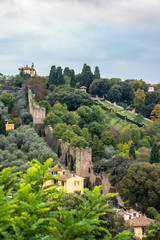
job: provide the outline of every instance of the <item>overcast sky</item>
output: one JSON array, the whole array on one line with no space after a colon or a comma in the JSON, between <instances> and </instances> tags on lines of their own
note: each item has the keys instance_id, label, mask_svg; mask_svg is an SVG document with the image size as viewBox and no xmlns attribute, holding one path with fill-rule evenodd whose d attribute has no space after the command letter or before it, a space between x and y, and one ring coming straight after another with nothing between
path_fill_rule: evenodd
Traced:
<instances>
[{"instance_id":1,"label":"overcast sky","mask_svg":"<svg viewBox=\"0 0 160 240\"><path fill-rule=\"evenodd\" d=\"M160 83L160 0L0 0L0 72L9 75L18 73L18 68L28 64L29 66L34 62L35 67L39 75L48 75L50 70L51 65L61 66L63 68L67 66L72 69L74 69L76 73L80 73L84 63L90 65L93 72L96 65L100 68L101 76L106 78L119 77L123 80L128 79L142 79L148 83Z\"/></svg>"}]
</instances>

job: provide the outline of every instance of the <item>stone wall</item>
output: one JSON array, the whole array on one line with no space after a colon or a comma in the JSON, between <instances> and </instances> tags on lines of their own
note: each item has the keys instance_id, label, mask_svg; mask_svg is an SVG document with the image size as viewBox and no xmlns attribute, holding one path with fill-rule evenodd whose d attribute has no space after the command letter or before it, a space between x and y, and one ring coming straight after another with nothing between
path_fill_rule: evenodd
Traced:
<instances>
[{"instance_id":1,"label":"stone wall","mask_svg":"<svg viewBox=\"0 0 160 240\"><path fill-rule=\"evenodd\" d=\"M50 126L46 126L48 127L45 127L45 138L47 143L54 152L58 154L58 151L60 155L60 159L63 164L65 164L65 159L67 156L68 164L69 165L70 165L71 157L72 157L74 164L74 169L79 176L86 178L90 176L90 170L92 166L92 152L91 148L88 148L88 147L84 149L82 148L77 148L73 147L68 143L65 142L65 143L60 139L57 140L52 134L52 129Z\"/></svg>"},{"instance_id":2,"label":"stone wall","mask_svg":"<svg viewBox=\"0 0 160 240\"><path fill-rule=\"evenodd\" d=\"M44 107L37 106L34 101L32 95L32 93L30 89L28 89L28 95L29 107L29 111L31 114L33 118L33 124L43 124L43 120L45 119L45 113L46 111Z\"/></svg>"}]
</instances>

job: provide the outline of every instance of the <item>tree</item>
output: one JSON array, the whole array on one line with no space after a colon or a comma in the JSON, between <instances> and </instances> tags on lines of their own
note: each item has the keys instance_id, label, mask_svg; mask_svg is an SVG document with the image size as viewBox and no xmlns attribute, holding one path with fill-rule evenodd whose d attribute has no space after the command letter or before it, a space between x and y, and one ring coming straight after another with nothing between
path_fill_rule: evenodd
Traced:
<instances>
[{"instance_id":1,"label":"tree","mask_svg":"<svg viewBox=\"0 0 160 240\"><path fill-rule=\"evenodd\" d=\"M89 144L84 137L80 136L74 136L71 140L70 145L76 147L80 148L84 148L89 147Z\"/></svg>"},{"instance_id":2,"label":"tree","mask_svg":"<svg viewBox=\"0 0 160 240\"><path fill-rule=\"evenodd\" d=\"M91 84L89 88L89 92L92 96L96 96L98 95L99 97L103 97L104 95L108 93L110 86L108 79L95 79Z\"/></svg>"},{"instance_id":3,"label":"tree","mask_svg":"<svg viewBox=\"0 0 160 240\"><path fill-rule=\"evenodd\" d=\"M89 132L92 134L92 138L94 135L100 136L104 128L104 125L97 122L90 122L88 125Z\"/></svg>"},{"instance_id":4,"label":"tree","mask_svg":"<svg viewBox=\"0 0 160 240\"><path fill-rule=\"evenodd\" d=\"M46 94L46 85L47 81L45 77L39 77L36 76L28 79L27 87L31 89L32 93L35 94L35 99L38 100L43 100Z\"/></svg>"},{"instance_id":5,"label":"tree","mask_svg":"<svg viewBox=\"0 0 160 240\"><path fill-rule=\"evenodd\" d=\"M140 111L141 111L144 105L145 99L146 94L145 94L144 90L139 89L133 94L135 95L134 99L134 103L137 110Z\"/></svg>"},{"instance_id":6,"label":"tree","mask_svg":"<svg viewBox=\"0 0 160 240\"><path fill-rule=\"evenodd\" d=\"M120 83L120 84L122 88L122 97L121 101L126 102L128 105L132 103L134 98L134 91L133 87L129 84L125 82L124 82Z\"/></svg>"},{"instance_id":7,"label":"tree","mask_svg":"<svg viewBox=\"0 0 160 240\"><path fill-rule=\"evenodd\" d=\"M132 140L135 146L139 145L138 144L138 142L142 137L142 131L139 127L134 124L129 124L121 130L121 138L122 142L127 142L131 140Z\"/></svg>"},{"instance_id":8,"label":"tree","mask_svg":"<svg viewBox=\"0 0 160 240\"><path fill-rule=\"evenodd\" d=\"M107 99L112 102L117 102L121 101L122 95L122 87L120 85L116 84L112 86L107 95Z\"/></svg>"},{"instance_id":9,"label":"tree","mask_svg":"<svg viewBox=\"0 0 160 240\"><path fill-rule=\"evenodd\" d=\"M93 137L92 146L91 145L92 149L92 156L95 157L102 157L102 156L104 152L104 146L102 142L98 137L99 136L94 135Z\"/></svg>"},{"instance_id":10,"label":"tree","mask_svg":"<svg viewBox=\"0 0 160 240\"><path fill-rule=\"evenodd\" d=\"M134 157L132 158L136 159L136 155L134 145L132 142L130 148L129 153L129 157Z\"/></svg>"},{"instance_id":11,"label":"tree","mask_svg":"<svg viewBox=\"0 0 160 240\"><path fill-rule=\"evenodd\" d=\"M149 225L147 229L147 233L146 240L153 240L157 239L155 240L160 240L160 223L159 221L155 221L155 222Z\"/></svg>"},{"instance_id":12,"label":"tree","mask_svg":"<svg viewBox=\"0 0 160 240\"><path fill-rule=\"evenodd\" d=\"M71 75L70 86L73 88L75 88L76 84L75 75L74 70L71 70Z\"/></svg>"},{"instance_id":13,"label":"tree","mask_svg":"<svg viewBox=\"0 0 160 240\"><path fill-rule=\"evenodd\" d=\"M111 78L110 80L109 78L109 83L111 87L116 84L118 84L122 82L123 81L119 78Z\"/></svg>"},{"instance_id":14,"label":"tree","mask_svg":"<svg viewBox=\"0 0 160 240\"><path fill-rule=\"evenodd\" d=\"M145 213L148 207L154 207L158 212L160 209L159 201L160 195L159 189L160 175L160 166L156 164L152 164L145 162L141 163L135 163L131 164L128 170L126 175L123 178L121 182L117 185L119 193L123 200L128 202L127 203L128 207L139 210Z\"/></svg>"},{"instance_id":15,"label":"tree","mask_svg":"<svg viewBox=\"0 0 160 240\"><path fill-rule=\"evenodd\" d=\"M153 109L151 113L151 119L154 121L160 121L160 104L156 104Z\"/></svg>"},{"instance_id":16,"label":"tree","mask_svg":"<svg viewBox=\"0 0 160 240\"><path fill-rule=\"evenodd\" d=\"M99 67L97 65L95 68L94 75L95 80L96 79L100 79L100 74Z\"/></svg>"},{"instance_id":17,"label":"tree","mask_svg":"<svg viewBox=\"0 0 160 240\"><path fill-rule=\"evenodd\" d=\"M94 77L93 73L91 72L90 65L89 67L86 63L85 65L84 63L81 75L82 80L83 84L81 84L87 87L87 93L89 89L89 87L93 81Z\"/></svg>"},{"instance_id":18,"label":"tree","mask_svg":"<svg viewBox=\"0 0 160 240\"><path fill-rule=\"evenodd\" d=\"M125 80L125 82L129 83L133 88L135 93L138 89L144 90L144 92L147 92L148 90L148 84L141 79L142 80L132 79L130 80Z\"/></svg>"},{"instance_id":19,"label":"tree","mask_svg":"<svg viewBox=\"0 0 160 240\"><path fill-rule=\"evenodd\" d=\"M5 122L1 114L0 115L0 134L6 135L6 131Z\"/></svg>"},{"instance_id":20,"label":"tree","mask_svg":"<svg viewBox=\"0 0 160 240\"><path fill-rule=\"evenodd\" d=\"M46 110L46 114L47 114L51 111L51 107L48 101L46 100L42 100L39 104L40 107L44 107Z\"/></svg>"},{"instance_id":21,"label":"tree","mask_svg":"<svg viewBox=\"0 0 160 240\"><path fill-rule=\"evenodd\" d=\"M159 148L156 143L154 143L151 151L150 158L150 162L151 164L155 163L159 163L160 162L159 149Z\"/></svg>"},{"instance_id":22,"label":"tree","mask_svg":"<svg viewBox=\"0 0 160 240\"><path fill-rule=\"evenodd\" d=\"M16 99L15 98L12 94L8 93L3 93L0 97L0 101L2 101L6 107L10 102L15 102Z\"/></svg>"}]
</instances>

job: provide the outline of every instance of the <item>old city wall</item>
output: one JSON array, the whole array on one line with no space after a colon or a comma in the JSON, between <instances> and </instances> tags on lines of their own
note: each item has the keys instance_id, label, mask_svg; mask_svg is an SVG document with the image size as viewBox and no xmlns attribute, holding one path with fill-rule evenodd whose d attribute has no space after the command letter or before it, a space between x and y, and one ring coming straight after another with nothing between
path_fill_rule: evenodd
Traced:
<instances>
[{"instance_id":1,"label":"old city wall","mask_svg":"<svg viewBox=\"0 0 160 240\"><path fill-rule=\"evenodd\" d=\"M28 89L28 96L29 106L29 110L33 118L33 124L43 124L43 120L45 119L45 115L46 111L44 107L37 106L34 101L33 98L32 93L30 89Z\"/></svg>"},{"instance_id":2,"label":"old city wall","mask_svg":"<svg viewBox=\"0 0 160 240\"><path fill-rule=\"evenodd\" d=\"M32 92L29 88L28 90L29 110L32 115L33 119L33 126L38 134L41 134L43 129L45 137L46 142L54 152L58 154L58 150L60 153L60 159L63 164L65 164L65 159L67 155L68 162L68 166L70 164L71 158L72 157L74 164L74 170L76 171L77 175L81 176L87 179L89 179L89 184L92 190L96 185L101 185L102 191L105 194L109 192L111 188L111 185L105 173L100 173L98 174L94 173L92 165L92 149L90 148L84 148L86 149L73 147L68 143L64 142L60 139L56 139L53 135L51 126L48 126L44 127L44 125L43 121L45 118L45 108L37 106L34 101L32 96Z\"/></svg>"},{"instance_id":3,"label":"old city wall","mask_svg":"<svg viewBox=\"0 0 160 240\"><path fill-rule=\"evenodd\" d=\"M65 143L60 139L55 139L55 138L52 133L52 129L50 126L46 126L48 127L45 127L45 137L46 141L52 150L58 154L58 150L60 154L60 159L63 164L65 164L65 159L67 156L69 166L70 162L71 155L74 163L74 168L77 174L85 178L89 177L90 175L90 171L92 164L92 152L91 148L84 148L86 149L81 148L77 148L73 147L68 143L65 142Z\"/></svg>"}]
</instances>

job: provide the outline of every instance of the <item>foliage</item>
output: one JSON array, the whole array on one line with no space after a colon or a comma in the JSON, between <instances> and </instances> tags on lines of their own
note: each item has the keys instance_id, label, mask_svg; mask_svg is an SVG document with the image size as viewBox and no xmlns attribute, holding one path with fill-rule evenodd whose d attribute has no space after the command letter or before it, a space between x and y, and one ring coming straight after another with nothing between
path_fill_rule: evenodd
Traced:
<instances>
[{"instance_id":1,"label":"foliage","mask_svg":"<svg viewBox=\"0 0 160 240\"><path fill-rule=\"evenodd\" d=\"M66 82L64 82L64 78L62 73L62 69L61 67L57 67L57 69L55 65L51 66L48 82L48 86L50 86L52 84L57 86L58 85L62 85Z\"/></svg>"},{"instance_id":2,"label":"foliage","mask_svg":"<svg viewBox=\"0 0 160 240\"><path fill-rule=\"evenodd\" d=\"M84 137L80 136L76 136L76 134L71 140L70 145L71 143L71 146L82 148L89 147L89 144Z\"/></svg>"},{"instance_id":3,"label":"foliage","mask_svg":"<svg viewBox=\"0 0 160 240\"><path fill-rule=\"evenodd\" d=\"M0 113L0 134L6 135L6 131L5 122L3 117Z\"/></svg>"},{"instance_id":4,"label":"foliage","mask_svg":"<svg viewBox=\"0 0 160 240\"><path fill-rule=\"evenodd\" d=\"M93 138L92 145L91 143L92 151L92 156L94 157L98 157L96 156L102 157L104 150L104 146L102 142L98 137L99 136L94 135Z\"/></svg>"},{"instance_id":5,"label":"foliage","mask_svg":"<svg viewBox=\"0 0 160 240\"><path fill-rule=\"evenodd\" d=\"M105 149L103 154L103 158L108 159L112 158L113 156L118 154L118 150L117 150L111 145L109 146L105 146Z\"/></svg>"},{"instance_id":6,"label":"foliage","mask_svg":"<svg viewBox=\"0 0 160 240\"><path fill-rule=\"evenodd\" d=\"M43 100L46 95L46 87L47 81L45 77L40 77L34 76L36 77L29 78L27 81L27 87L31 89L32 93L35 94L35 99L38 100Z\"/></svg>"},{"instance_id":7,"label":"foliage","mask_svg":"<svg viewBox=\"0 0 160 240\"><path fill-rule=\"evenodd\" d=\"M42 100L39 104L40 107L44 107L46 110L46 114L48 114L50 112L51 108L51 107L48 101L44 100Z\"/></svg>"},{"instance_id":8,"label":"foliage","mask_svg":"<svg viewBox=\"0 0 160 240\"><path fill-rule=\"evenodd\" d=\"M132 142L129 150L129 157L134 157L132 158L136 159L136 155L134 145Z\"/></svg>"},{"instance_id":9,"label":"foliage","mask_svg":"<svg viewBox=\"0 0 160 240\"><path fill-rule=\"evenodd\" d=\"M155 222L149 225L147 229L147 233L146 240L152 240L157 239L155 240L160 240L160 222L158 221Z\"/></svg>"},{"instance_id":10,"label":"foliage","mask_svg":"<svg viewBox=\"0 0 160 240\"><path fill-rule=\"evenodd\" d=\"M127 157L131 156L130 155L129 153L131 148L132 142L132 140L129 141L124 143L122 143L118 144L118 148L120 155Z\"/></svg>"},{"instance_id":11,"label":"foliage","mask_svg":"<svg viewBox=\"0 0 160 240\"><path fill-rule=\"evenodd\" d=\"M6 192L4 190L6 183L3 184L0 188L0 212L1 216L0 225L0 235L1 239L22 239L20 240L29 239L53 239L57 240L78 239L95 239L95 233L99 233L104 232L106 236L106 239L112 239L112 237L108 230L100 225L107 223L106 220L101 220L100 217L106 214L106 212L113 210L108 209L108 204L103 202L116 195L111 193L104 195L100 195L100 187L95 187L92 193L88 189L84 189L84 197L75 194L74 197L82 201L81 207L79 210L73 209L69 210L64 206L62 205L64 197L65 196L62 191L57 191L56 187L51 189L49 188L42 188L44 182L54 177L51 176L44 178L47 174L51 163L51 159L49 159L42 165L36 160L31 162L32 167L27 172L27 174L22 175L18 181L16 193L10 186ZM17 180L16 176L9 172L7 174L7 178ZM122 234L129 236L125 239L130 239L131 232ZM121 239L117 235L115 239ZM12 197L7 197L11 194ZM4 172L0 174L3 176Z\"/></svg>"},{"instance_id":12,"label":"foliage","mask_svg":"<svg viewBox=\"0 0 160 240\"><path fill-rule=\"evenodd\" d=\"M126 175L124 176L122 180L117 186L118 186L118 190L123 200L128 202L127 203L128 207L135 209L135 208L143 212L145 212L146 211L148 207L153 207L157 210L159 211L160 209L159 199L160 199L159 185L160 181L160 166L159 164L141 163L134 163L132 164L131 164L128 170Z\"/></svg>"},{"instance_id":13,"label":"foliage","mask_svg":"<svg viewBox=\"0 0 160 240\"><path fill-rule=\"evenodd\" d=\"M109 101L113 102L117 102L121 101L122 93L122 87L120 85L116 84L112 86L108 93L107 98Z\"/></svg>"},{"instance_id":14,"label":"foliage","mask_svg":"<svg viewBox=\"0 0 160 240\"><path fill-rule=\"evenodd\" d=\"M145 100L146 95L144 91L145 90L138 89L137 90L134 94L135 95L134 102L135 106L138 111L141 111L142 107L143 108Z\"/></svg>"},{"instance_id":15,"label":"foliage","mask_svg":"<svg viewBox=\"0 0 160 240\"><path fill-rule=\"evenodd\" d=\"M100 171L107 173L105 174L109 174L109 179L111 183L113 186L115 185L122 180L122 179L126 174L129 167L135 160L132 158L124 157L120 155L117 155L107 160L106 159L102 159L101 161L95 163L94 166L94 171L98 173L102 172Z\"/></svg>"},{"instance_id":16,"label":"foliage","mask_svg":"<svg viewBox=\"0 0 160 240\"><path fill-rule=\"evenodd\" d=\"M57 101L58 101L62 104L67 104L68 109L69 111L73 111L80 107L81 106L86 105L84 106L89 106L89 107L93 105L93 101L88 94L78 90L75 90L71 92L63 91L65 92L51 92L46 98L49 102L51 106Z\"/></svg>"},{"instance_id":17,"label":"foliage","mask_svg":"<svg viewBox=\"0 0 160 240\"><path fill-rule=\"evenodd\" d=\"M88 92L90 84L93 82L94 76L92 72L91 73L90 65L89 67L86 63L85 65L84 63L81 75L81 81L80 85L82 86L86 86L87 88L87 92Z\"/></svg>"},{"instance_id":18,"label":"foliage","mask_svg":"<svg viewBox=\"0 0 160 240\"><path fill-rule=\"evenodd\" d=\"M153 109L151 113L151 116L150 116L153 121L160 121L160 104L156 104Z\"/></svg>"},{"instance_id":19,"label":"foliage","mask_svg":"<svg viewBox=\"0 0 160 240\"><path fill-rule=\"evenodd\" d=\"M96 79L100 79L100 71L98 66L96 66L95 68L94 75L95 80Z\"/></svg>"},{"instance_id":20,"label":"foliage","mask_svg":"<svg viewBox=\"0 0 160 240\"><path fill-rule=\"evenodd\" d=\"M2 101L6 107L7 104L8 106L10 102L14 102L15 101L15 97L11 94L9 93L3 93L0 97L0 101Z\"/></svg>"},{"instance_id":21,"label":"foliage","mask_svg":"<svg viewBox=\"0 0 160 240\"><path fill-rule=\"evenodd\" d=\"M110 87L108 79L95 79L90 86L89 91L89 92L92 96L96 96L103 97L104 95L108 93L109 87Z\"/></svg>"},{"instance_id":22,"label":"foliage","mask_svg":"<svg viewBox=\"0 0 160 240\"><path fill-rule=\"evenodd\" d=\"M122 142L126 142L132 140L136 147L139 139L140 140L142 136L142 131L139 127L134 124L128 124L126 128L125 126L121 131L121 138Z\"/></svg>"},{"instance_id":23,"label":"foliage","mask_svg":"<svg viewBox=\"0 0 160 240\"><path fill-rule=\"evenodd\" d=\"M150 158L150 162L151 164L155 163L159 163L160 162L159 149L159 148L156 143L154 143L152 148L151 151Z\"/></svg>"},{"instance_id":24,"label":"foliage","mask_svg":"<svg viewBox=\"0 0 160 240\"><path fill-rule=\"evenodd\" d=\"M8 136L5 137L1 135L0 142L0 165L3 165L3 169L5 167L11 167L16 166L15 171L20 171L25 172L28 167L29 167L28 162L29 161L33 159L34 157L38 158L41 163L43 163L46 159L51 157L55 159L55 164L57 163L58 159L56 155L48 148L43 140L39 137L38 136L34 130L34 129L28 126L22 126L17 129L8 133Z\"/></svg>"}]
</instances>

